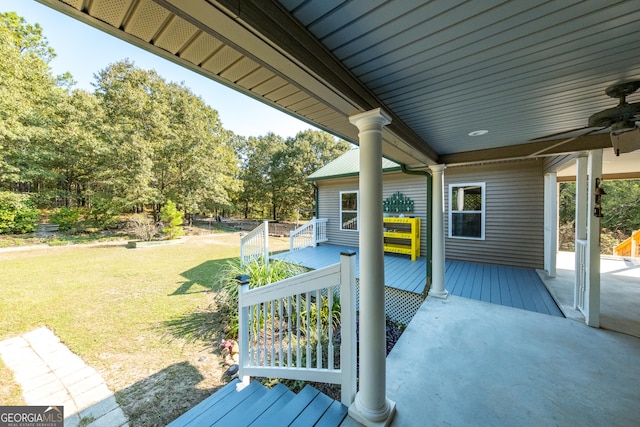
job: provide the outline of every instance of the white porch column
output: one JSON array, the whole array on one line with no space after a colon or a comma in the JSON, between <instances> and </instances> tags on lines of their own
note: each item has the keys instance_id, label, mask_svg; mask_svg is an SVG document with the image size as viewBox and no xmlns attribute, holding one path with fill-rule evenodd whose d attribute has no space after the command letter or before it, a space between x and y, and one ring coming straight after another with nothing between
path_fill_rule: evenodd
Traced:
<instances>
[{"instance_id":1,"label":"white porch column","mask_svg":"<svg viewBox=\"0 0 640 427\"><path fill-rule=\"evenodd\" d=\"M544 179L544 222L545 226L544 233L544 269L548 277L556 277L556 267L558 239L558 203L557 180L556 172L545 174Z\"/></svg>"},{"instance_id":2,"label":"white porch column","mask_svg":"<svg viewBox=\"0 0 640 427\"><path fill-rule=\"evenodd\" d=\"M589 183L588 187L587 232L586 273L587 281L584 312L586 324L593 327L599 327L600 313L600 244L601 222L600 218L594 216L595 200L596 180L600 180L602 173L602 149L589 151L588 160L588 179Z\"/></svg>"},{"instance_id":3,"label":"white porch column","mask_svg":"<svg viewBox=\"0 0 640 427\"><path fill-rule=\"evenodd\" d=\"M577 309L579 305L579 301L581 297L581 288L584 284L583 282L584 274L583 276L584 262L580 259L579 248L580 242L587 240L587 215L591 213L587 209L587 157L578 157L576 160L576 189L575 226L575 262L574 301L573 308Z\"/></svg>"},{"instance_id":4,"label":"white porch column","mask_svg":"<svg viewBox=\"0 0 640 427\"><path fill-rule=\"evenodd\" d=\"M386 398L386 334L384 296L384 271L382 175L382 127L390 123L390 117L380 108L352 116L349 121L359 128L360 166L359 187L360 191L359 214L360 289L359 310L359 347L360 374L359 389L354 402L349 409L349 415L357 421L367 426L381 425L385 426L389 425L395 413L395 403Z\"/></svg>"},{"instance_id":5,"label":"white porch column","mask_svg":"<svg viewBox=\"0 0 640 427\"><path fill-rule=\"evenodd\" d=\"M446 298L448 294L445 288L445 248L444 225L444 184L443 177L445 166L441 164L428 167L432 170L432 186L433 188L432 195L432 282L428 295L439 298Z\"/></svg>"}]
</instances>

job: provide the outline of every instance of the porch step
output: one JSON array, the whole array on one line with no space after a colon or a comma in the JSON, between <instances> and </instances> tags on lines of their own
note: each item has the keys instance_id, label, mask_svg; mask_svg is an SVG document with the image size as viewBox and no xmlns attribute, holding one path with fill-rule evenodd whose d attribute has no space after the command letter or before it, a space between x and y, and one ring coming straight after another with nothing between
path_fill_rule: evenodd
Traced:
<instances>
[{"instance_id":1,"label":"porch step","mask_svg":"<svg viewBox=\"0 0 640 427\"><path fill-rule=\"evenodd\" d=\"M235 390L239 380L234 380L214 394L169 424L170 427L194 426L269 426L273 425L284 426L311 426L328 427L339 426L346 416L348 411L346 406L330 398L311 386L307 385L297 395L280 383L270 390L255 381L240 391Z\"/></svg>"}]
</instances>

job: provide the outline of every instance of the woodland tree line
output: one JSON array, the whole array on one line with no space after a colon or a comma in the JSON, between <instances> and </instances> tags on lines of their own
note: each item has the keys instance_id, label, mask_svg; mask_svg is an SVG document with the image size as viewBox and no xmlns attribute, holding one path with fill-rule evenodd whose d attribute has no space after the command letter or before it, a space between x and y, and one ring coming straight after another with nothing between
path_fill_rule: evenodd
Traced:
<instances>
[{"instance_id":1,"label":"woodland tree line","mask_svg":"<svg viewBox=\"0 0 640 427\"><path fill-rule=\"evenodd\" d=\"M292 217L299 210L307 211L313 207L313 189L305 180L306 176L349 149L350 145L324 132L308 130L286 139L271 133L264 136L245 138L223 128L216 111L182 84L166 81L154 71L139 69L127 58L94 73L93 92L77 89L70 74L53 76L48 63L56 56L38 24L30 24L13 12L0 14L0 184L0 223L8 215L6 207L21 205L49 210L66 209L94 219L96 224L105 226L120 213L150 211L157 217L163 205L170 199L186 214L233 215L278 219ZM13 232L25 232L15 226Z\"/></svg>"},{"instance_id":2,"label":"woodland tree line","mask_svg":"<svg viewBox=\"0 0 640 427\"><path fill-rule=\"evenodd\" d=\"M603 216L601 220L602 231L601 244L601 252L611 254L614 246L627 238L636 230L640 229L640 180L604 180L602 186L606 193L602 198L602 208ZM574 244L575 208L576 188L575 182L562 182L559 187L559 209L560 239L559 244L561 250L574 250Z\"/></svg>"}]
</instances>

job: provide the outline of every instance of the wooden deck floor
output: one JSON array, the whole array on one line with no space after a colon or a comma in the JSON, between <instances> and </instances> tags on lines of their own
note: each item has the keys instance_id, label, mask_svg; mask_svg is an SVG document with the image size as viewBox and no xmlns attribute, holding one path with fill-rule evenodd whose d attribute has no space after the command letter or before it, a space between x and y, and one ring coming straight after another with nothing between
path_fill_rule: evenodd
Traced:
<instances>
[{"instance_id":1,"label":"wooden deck floor","mask_svg":"<svg viewBox=\"0 0 640 427\"><path fill-rule=\"evenodd\" d=\"M446 289L450 294L551 315L564 317L534 269L447 260L445 275ZM419 294L423 294L426 284L426 260L423 256L412 262L409 256L390 254L385 254L385 286L404 291ZM356 252L356 277L359 277L359 257L358 248L333 245L319 245L321 246L304 248L293 252L288 252L272 255L271 259L279 259L313 269L317 269L340 262L340 252L350 250Z\"/></svg>"},{"instance_id":2,"label":"wooden deck floor","mask_svg":"<svg viewBox=\"0 0 640 427\"><path fill-rule=\"evenodd\" d=\"M423 294L426 284L426 261L425 257L420 257L415 261L411 261L410 257L405 255L385 254L384 260L385 268L385 286L417 294ZM356 278L359 278L359 252L357 247L352 247L333 245L321 245L316 247L308 247L296 251L277 254L270 257L274 259L278 259L312 269L319 269L340 262L340 253L346 251L356 251Z\"/></svg>"},{"instance_id":3,"label":"wooden deck floor","mask_svg":"<svg viewBox=\"0 0 640 427\"><path fill-rule=\"evenodd\" d=\"M446 288L450 294L521 309L563 317L562 313L534 269L494 265L450 260L446 260L445 278Z\"/></svg>"}]
</instances>

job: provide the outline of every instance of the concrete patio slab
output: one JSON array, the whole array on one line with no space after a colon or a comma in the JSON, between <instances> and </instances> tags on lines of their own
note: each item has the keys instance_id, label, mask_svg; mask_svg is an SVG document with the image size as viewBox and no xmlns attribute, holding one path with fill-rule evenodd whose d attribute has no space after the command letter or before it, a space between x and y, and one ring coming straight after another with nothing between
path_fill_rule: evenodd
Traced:
<instances>
[{"instance_id":1,"label":"concrete patio slab","mask_svg":"<svg viewBox=\"0 0 640 427\"><path fill-rule=\"evenodd\" d=\"M634 337L600 329L595 329L575 321L454 296L444 300L428 297L387 359L387 397L397 403L397 413L392 426L540 426L544 425L621 426L637 425L640 413L640 340Z\"/></svg>"},{"instance_id":2,"label":"concrete patio slab","mask_svg":"<svg viewBox=\"0 0 640 427\"><path fill-rule=\"evenodd\" d=\"M640 338L640 259L636 258L608 256L602 256L600 265L601 271L601 285L600 324L601 328L631 335ZM541 273L540 275L547 288L566 317L584 322L584 317L581 312L573 307L574 297L575 263L575 253L562 251L557 254L557 270L555 278L550 278Z\"/></svg>"}]
</instances>

